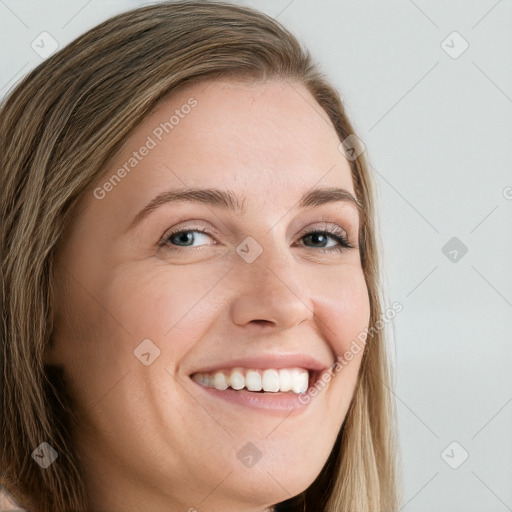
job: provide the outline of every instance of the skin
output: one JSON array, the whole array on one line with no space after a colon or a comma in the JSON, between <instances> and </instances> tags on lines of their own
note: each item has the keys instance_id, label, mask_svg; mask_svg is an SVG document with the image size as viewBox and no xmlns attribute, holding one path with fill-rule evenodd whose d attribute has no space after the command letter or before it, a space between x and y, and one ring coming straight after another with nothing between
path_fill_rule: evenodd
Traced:
<instances>
[{"instance_id":1,"label":"skin","mask_svg":"<svg viewBox=\"0 0 512 512\"><path fill-rule=\"evenodd\" d=\"M263 511L308 487L319 473L331 451L355 390L362 351L301 412L288 413L253 409L211 398L190 379L189 374L210 364L257 354L306 353L330 366L369 323L370 307L357 244L359 223L358 210L348 202L329 203L316 208L299 210L295 204L302 193L313 187L342 187L354 194L348 161L338 148L340 142L327 116L302 85L278 81L251 84L228 80L197 85L164 101L134 132L97 185L101 185L143 145L153 130L192 97L199 103L102 199L94 198L93 187L84 197L84 208L63 236L55 263L55 326L52 347L45 362L64 366L80 421L73 438L82 459L91 510L174 512ZM214 206L188 202L170 203L155 210L133 229L128 229L135 215L156 195L167 190L194 186L227 188L244 200L245 214L239 214ZM313 240L303 232L326 227L323 218L345 230L353 248L326 254L322 249L339 245L335 238ZM247 236L253 237L264 250L250 265L234 251ZM143 339L150 339L160 350L160 356L146 367L133 354ZM263 453L260 461L249 469L235 455L249 441ZM172 227L191 229L188 242L174 238L163 247L157 244ZM194 230L213 229L213 235L204 235Z\"/></svg>"}]
</instances>

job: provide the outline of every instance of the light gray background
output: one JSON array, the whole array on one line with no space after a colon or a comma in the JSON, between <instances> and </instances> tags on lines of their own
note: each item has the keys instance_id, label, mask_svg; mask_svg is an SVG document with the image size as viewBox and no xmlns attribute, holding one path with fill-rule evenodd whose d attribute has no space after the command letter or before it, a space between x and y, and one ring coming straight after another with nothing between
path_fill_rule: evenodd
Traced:
<instances>
[{"instance_id":1,"label":"light gray background","mask_svg":"<svg viewBox=\"0 0 512 512\"><path fill-rule=\"evenodd\" d=\"M367 155L375 171L388 300L402 302L403 310L394 321L396 386L403 467L405 512L501 512L512 511L512 279L510 269L512 256L512 1L340 0L336 1L290 0L234 2L259 8L285 24L307 45L342 94L357 133L367 147ZM30 46L42 31L48 31L61 47L110 15L151 2L123 0L0 1L1 57L0 95L4 96L13 85L42 59ZM454 236L469 249L464 256L458 247L441 248ZM457 59L449 56L462 50L464 42L451 34L456 30L470 46ZM456 469L462 458L466 450L470 457Z\"/></svg>"}]
</instances>

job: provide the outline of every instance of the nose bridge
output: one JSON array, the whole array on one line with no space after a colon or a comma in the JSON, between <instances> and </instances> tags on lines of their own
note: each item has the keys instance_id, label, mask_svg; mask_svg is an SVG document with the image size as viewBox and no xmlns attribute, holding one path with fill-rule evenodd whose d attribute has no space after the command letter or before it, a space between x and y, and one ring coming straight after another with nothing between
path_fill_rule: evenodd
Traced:
<instances>
[{"instance_id":1,"label":"nose bridge","mask_svg":"<svg viewBox=\"0 0 512 512\"><path fill-rule=\"evenodd\" d=\"M271 322L284 328L288 328L313 317L312 305L307 294L307 284L286 243L276 243L274 234L270 231L256 238L248 237L237 249L241 259L237 262L237 295L234 301L233 308L234 322L240 325L257 320Z\"/></svg>"},{"instance_id":2,"label":"nose bridge","mask_svg":"<svg viewBox=\"0 0 512 512\"><path fill-rule=\"evenodd\" d=\"M292 276L298 272L293 263L293 259L286 241L281 243L278 239L278 230L270 229L257 233L254 237L248 236L237 249L237 253L241 256L243 262L239 262L243 269L244 273L253 274L253 285L260 283L265 286L277 279L279 283L278 275L285 279L287 275Z\"/></svg>"}]
</instances>

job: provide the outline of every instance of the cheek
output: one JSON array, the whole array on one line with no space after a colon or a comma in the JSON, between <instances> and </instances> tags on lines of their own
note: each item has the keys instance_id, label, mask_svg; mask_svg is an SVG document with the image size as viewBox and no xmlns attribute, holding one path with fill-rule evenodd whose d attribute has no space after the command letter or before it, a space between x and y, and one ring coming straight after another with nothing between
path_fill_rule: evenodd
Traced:
<instances>
[{"instance_id":1,"label":"cheek","mask_svg":"<svg viewBox=\"0 0 512 512\"><path fill-rule=\"evenodd\" d=\"M98 274L95 280L86 280L81 276L81 282L87 282L87 289L73 281L69 285L72 291L67 297L66 318L55 332L58 353L57 360L66 366L70 380L80 391L76 393L85 404L93 403L117 382L120 377L133 370L142 371L147 368L137 362L134 352L148 338L161 350L156 366L173 364L181 360L215 319L218 312L217 298L219 277L225 274L225 269L204 269L199 272L192 267L186 269L166 268L152 262L151 266L126 265L110 276Z\"/></svg>"},{"instance_id":2,"label":"cheek","mask_svg":"<svg viewBox=\"0 0 512 512\"><path fill-rule=\"evenodd\" d=\"M325 339L329 341L334 351L339 355L349 349L353 340L368 327L370 316L370 307L368 291L362 270L356 267L343 269L335 278L326 279L321 288L316 289L315 300L315 312L319 319Z\"/></svg>"},{"instance_id":3,"label":"cheek","mask_svg":"<svg viewBox=\"0 0 512 512\"><path fill-rule=\"evenodd\" d=\"M189 340L194 340L194 328L206 324L215 317L216 297L219 290L218 284L226 272L225 268L206 267L199 270L193 266L171 268L163 263L153 263L146 267L128 266L116 275L109 288L107 300L115 310L119 319L130 333L133 342L149 338L165 347L166 351L176 351L187 346Z\"/></svg>"},{"instance_id":4,"label":"cheek","mask_svg":"<svg viewBox=\"0 0 512 512\"><path fill-rule=\"evenodd\" d=\"M318 318L318 324L322 331L323 338L327 340L333 352L333 359L336 363L332 370L332 376L324 376L331 390L328 397L330 409L338 413L332 416L333 423L337 428L344 417L356 386L361 362L365 347L361 333L365 332L369 324L370 314L370 307L368 291L362 270L356 267L339 274L339 278L333 279L326 283L316 296L315 311Z\"/></svg>"}]
</instances>

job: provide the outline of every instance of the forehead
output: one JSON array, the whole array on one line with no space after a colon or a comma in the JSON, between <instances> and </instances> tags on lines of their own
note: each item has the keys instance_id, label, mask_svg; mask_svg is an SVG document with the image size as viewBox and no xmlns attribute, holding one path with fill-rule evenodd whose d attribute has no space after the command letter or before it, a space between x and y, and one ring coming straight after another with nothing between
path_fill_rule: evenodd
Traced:
<instances>
[{"instance_id":1,"label":"forehead","mask_svg":"<svg viewBox=\"0 0 512 512\"><path fill-rule=\"evenodd\" d=\"M353 193L350 165L339 149L340 141L327 115L304 86L285 80L253 83L230 80L217 80L194 85L167 98L135 129L103 178L103 183L123 167L126 171L107 198L109 202L117 199L138 206L165 189L195 187L215 187L241 191L239 195L247 197L248 207L253 203L261 207L262 203L291 202L309 188L322 186L341 187Z\"/></svg>"}]
</instances>

